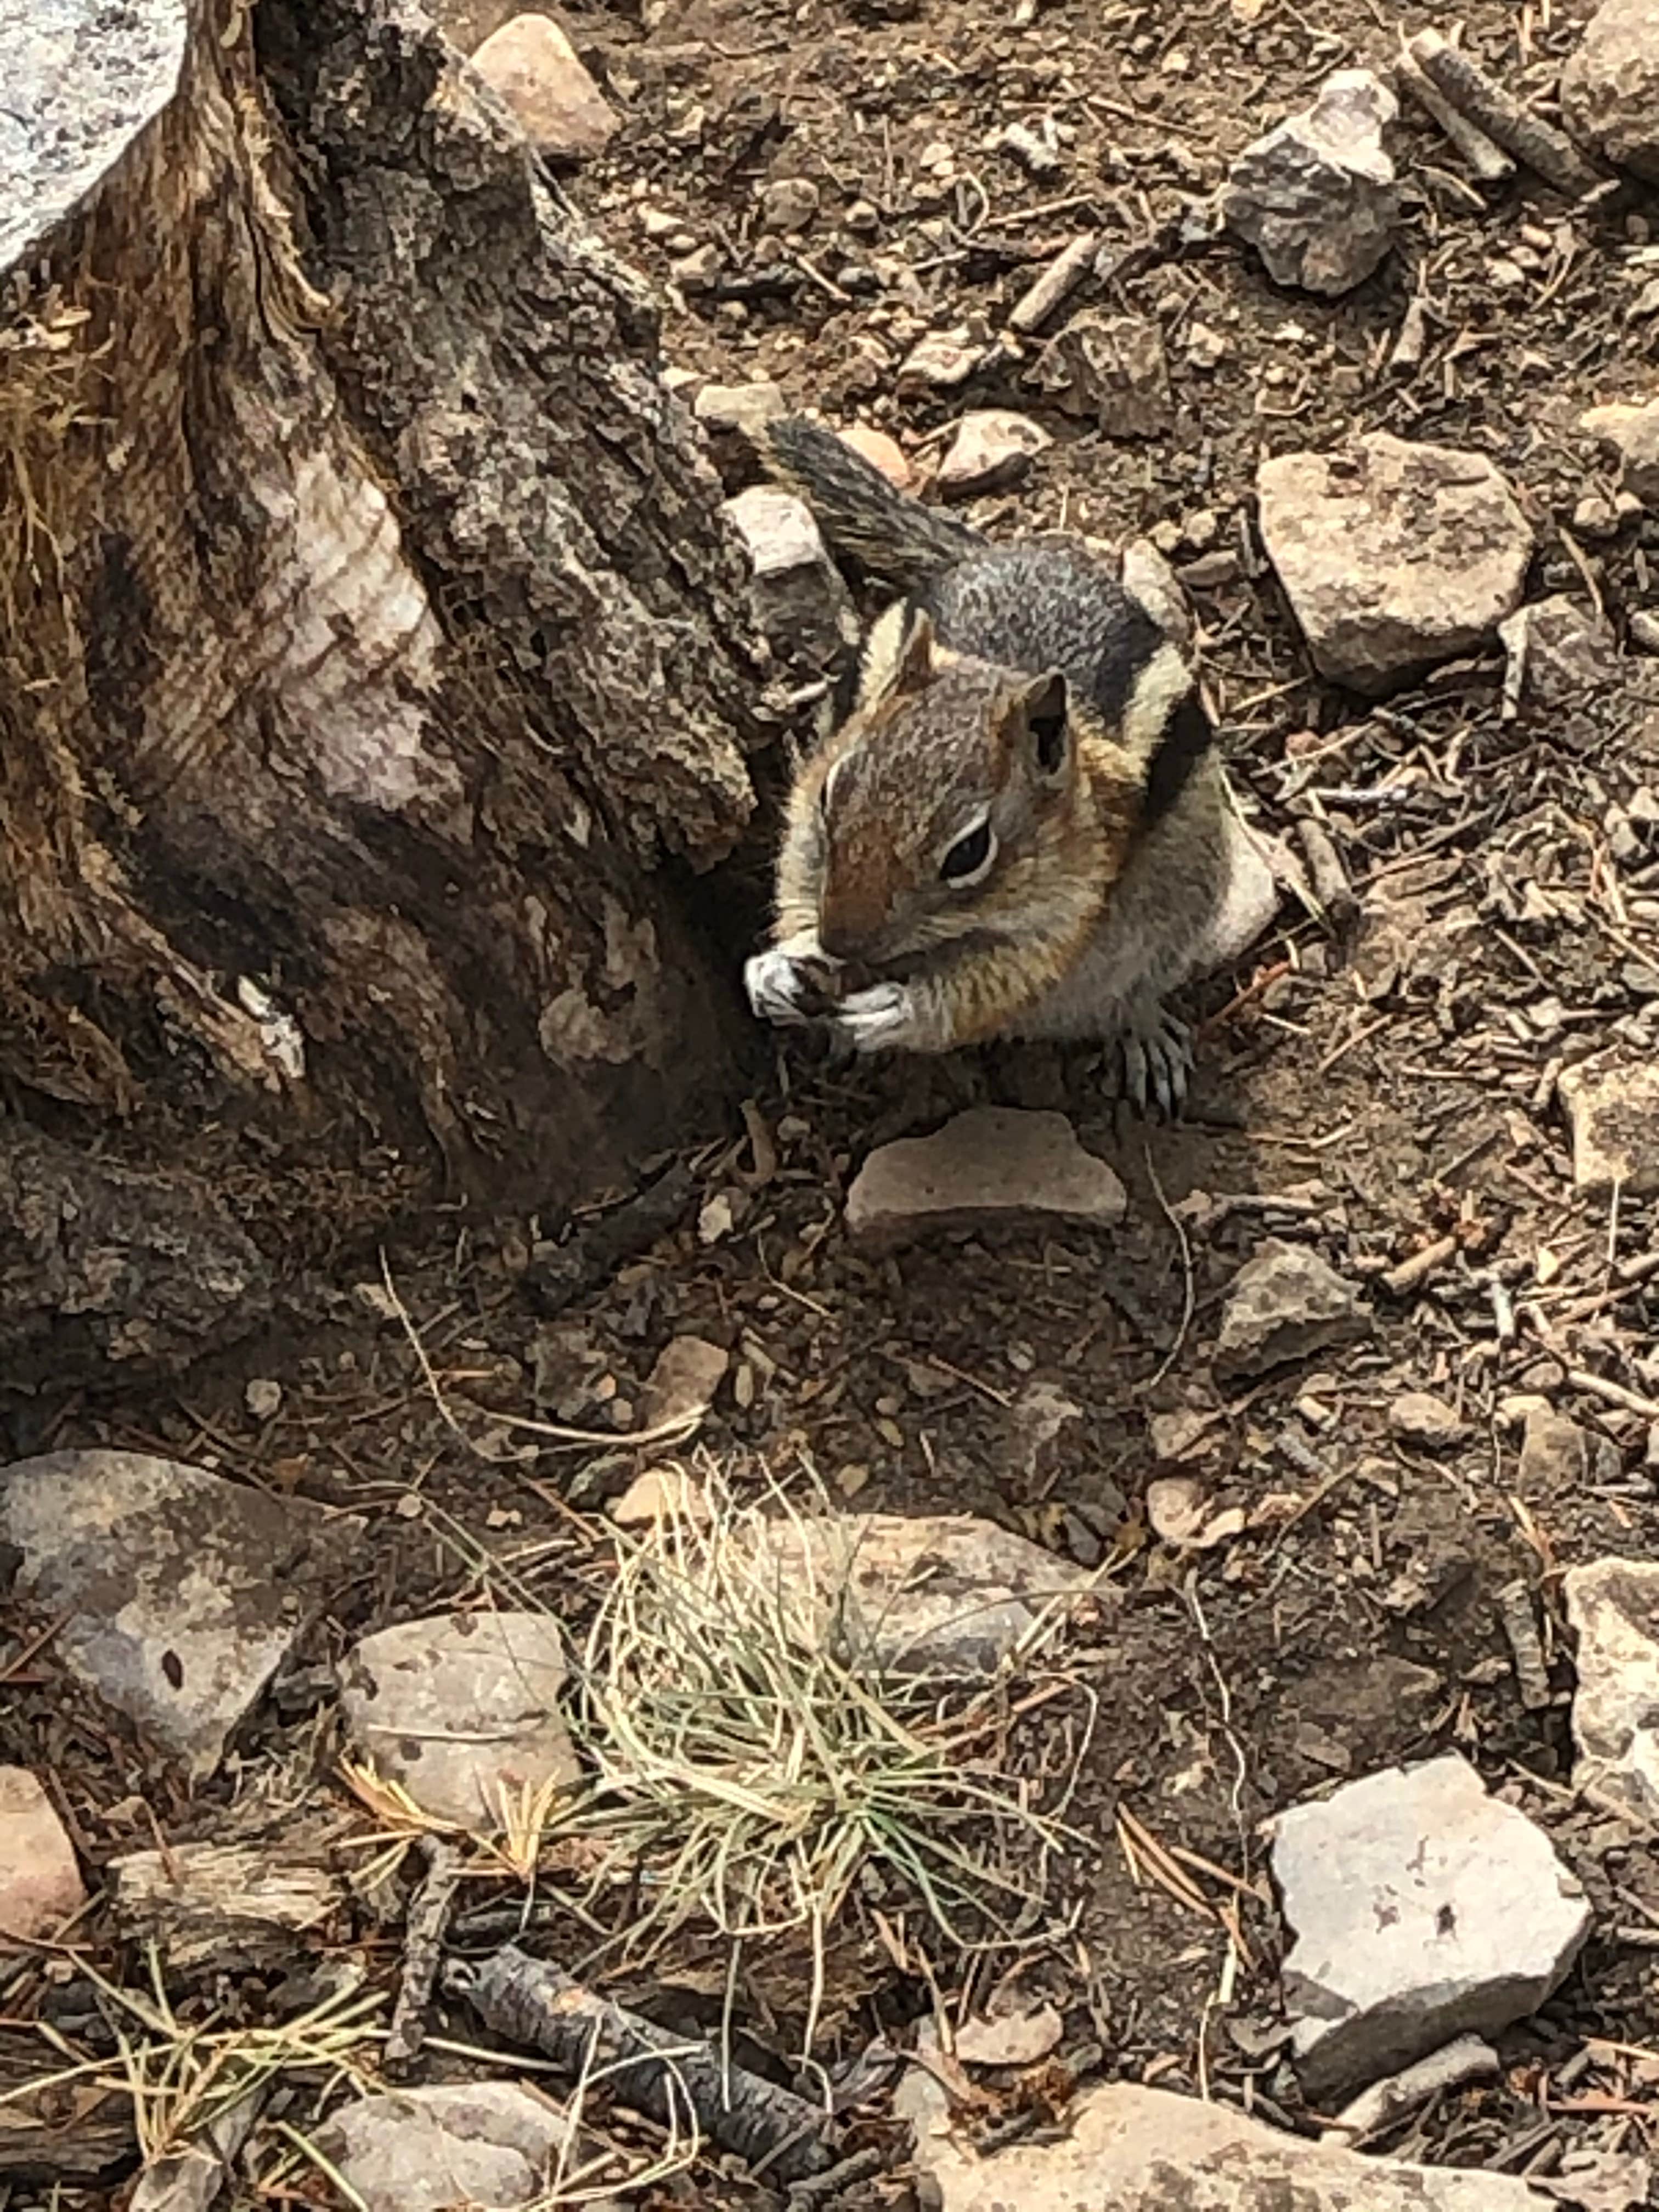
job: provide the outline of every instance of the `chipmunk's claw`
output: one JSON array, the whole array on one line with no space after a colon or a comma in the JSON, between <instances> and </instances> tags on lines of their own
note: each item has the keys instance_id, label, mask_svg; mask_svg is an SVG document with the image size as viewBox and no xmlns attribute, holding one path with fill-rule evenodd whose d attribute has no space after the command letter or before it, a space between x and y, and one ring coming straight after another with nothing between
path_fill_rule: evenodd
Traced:
<instances>
[{"instance_id":1,"label":"chipmunk's claw","mask_svg":"<svg viewBox=\"0 0 1659 2212\"><path fill-rule=\"evenodd\" d=\"M1152 1104L1167 1121L1176 1118L1185 1103L1193 1061L1193 1035L1188 1026L1159 1007L1146 1024L1125 1032L1121 1041L1124 1088L1137 1113L1145 1116Z\"/></svg>"},{"instance_id":2,"label":"chipmunk's claw","mask_svg":"<svg viewBox=\"0 0 1659 2212\"><path fill-rule=\"evenodd\" d=\"M751 1008L757 1018L782 1025L801 1026L809 1024L814 1018L805 1001L816 979L805 963L789 953L772 947L750 958L744 965L744 984Z\"/></svg>"},{"instance_id":3,"label":"chipmunk's claw","mask_svg":"<svg viewBox=\"0 0 1659 2212\"><path fill-rule=\"evenodd\" d=\"M861 1056L914 1045L918 1042L915 1006L911 994L902 983L883 982L849 994L838 1006L830 1024L834 1036Z\"/></svg>"}]
</instances>

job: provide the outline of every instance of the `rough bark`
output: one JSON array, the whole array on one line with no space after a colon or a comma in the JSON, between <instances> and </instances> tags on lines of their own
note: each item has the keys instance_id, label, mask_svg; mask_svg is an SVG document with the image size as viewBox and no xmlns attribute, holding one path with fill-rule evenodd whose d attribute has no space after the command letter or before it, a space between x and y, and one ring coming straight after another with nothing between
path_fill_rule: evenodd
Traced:
<instances>
[{"instance_id":1,"label":"rough bark","mask_svg":"<svg viewBox=\"0 0 1659 2212\"><path fill-rule=\"evenodd\" d=\"M75 0L85 13L73 40L26 46L22 91L7 103L32 140L33 177L0 218L0 1080L12 1110L84 1151L210 1171L273 1261L284 1230L420 1196L441 1154L451 1192L552 1202L615 1178L640 1154L678 1139L730 1089L740 1032L735 994L700 941L693 877L731 851L749 816L757 678L740 569L695 431L659 383L650 301L585 234L497 102L416 9L395 0L268 0L256 24L234 0Z\"/></svg>"}]
</instances>

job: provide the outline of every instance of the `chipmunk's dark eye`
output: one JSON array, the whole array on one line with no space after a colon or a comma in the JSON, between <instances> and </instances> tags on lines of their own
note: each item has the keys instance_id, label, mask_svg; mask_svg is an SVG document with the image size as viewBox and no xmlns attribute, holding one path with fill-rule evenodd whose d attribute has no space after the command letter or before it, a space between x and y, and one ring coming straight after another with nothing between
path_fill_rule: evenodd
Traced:
<instances>
[{"instance_id":1,"label":"chipmunk's dark eye","mask_svg":"<svg viewBox=\"0 0 1659 2212\"><path fill-rule=\"evenodd\" d=\"M996 854L996 840L988 818L959 838L945 851L940 864L940 875L945 882L959 887L969 885L985 876Z\"/></svg>"}]
</instances>

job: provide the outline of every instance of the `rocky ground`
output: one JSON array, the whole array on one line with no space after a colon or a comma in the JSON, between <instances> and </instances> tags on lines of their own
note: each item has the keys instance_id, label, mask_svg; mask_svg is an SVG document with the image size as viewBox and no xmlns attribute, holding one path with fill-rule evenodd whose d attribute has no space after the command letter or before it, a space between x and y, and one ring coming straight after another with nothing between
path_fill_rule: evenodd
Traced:
<instances>
[{"instance_id":1,"label":"rocky ground","mask_svg":"<svg viewBox=\"0 0 1659 2212\"><path fill-rule=\"evenodd\" d=\"M129 1404L14 1408L8 1456L82 1455L9 1480L0 1529L23 1604L0 1656L0 1924L34 1939L1 1958L0 2176L10 2204L107 2203L147 2154L138 2205L209 2200L163 2154L211 2119L258 2201L528 2202L563 2142L500 1960L509 1939L686 2038L728 2035L775 2135L696 2154L631 2076L588 2085L585 2187L655 2203L913 2204L1255 2203L1621 2207L1650 2202L1659 1953L1659 14L1476 6L1464 46L1540 117L1572 122L1508 170L1353 70L1395 71L1401 24L1361 0L1173 6L649 3L566 19L591 83L531 53L569 196L664 299L664 347L736 495L755 478L739 427L756 410L810 405L999 533L1065 524L1128 552L1194 638L1243 809L1278 866L1280 914L1236 970L1202 990L1197 1093L1178 1127L1127 1119L1087 1054L1029 1052L845 1073L785 1048L739 1129L575 1221L500 1224L320 1285L253 1362ZM799 1920L738 1954L696 1914L672 1928L661 1860L620 1887L553 1809L573 1765L615 1760L672 1646L704 1686L757 1679L784 1588L795 1646L834 1646L819 1600L850 1593L858 1678L885 1680L902 1644L959 1686L904 1715L969 1869L947 1928L915 1866L872 1851L817 1951ZM779 651L804 695L837 644L836 585L776 508L757 526ZM680 1737L654 1744L660 1792L683 1808L721 1761ZM834 2148L796 2164L787 2096L840 2102ZM848 1691L775 1689L799 1757ZM665 1511L684 1577L655 1582L627 1535ZM830 1507L859 1534L850 1555L789 1520ZM402 2073L426 2101L343 2101ZM501 14L455 10L451 33L471 48ZM378 2040L403 1990L401 2069Z\"/></svg>"}]
</instances>

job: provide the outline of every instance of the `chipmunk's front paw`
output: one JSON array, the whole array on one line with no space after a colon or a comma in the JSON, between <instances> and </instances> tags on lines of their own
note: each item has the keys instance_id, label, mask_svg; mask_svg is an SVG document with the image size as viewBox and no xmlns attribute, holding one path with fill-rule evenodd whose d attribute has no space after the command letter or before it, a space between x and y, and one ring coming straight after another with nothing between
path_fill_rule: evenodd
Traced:
<instances>
[{"instance_id":1,"label":"chipmunk's front paw","mask_svg":"<svg viewBox=\"0 0 1659 2212\"><path fill-rule=\"evenodd\" d=\"M889 1050L926 1049L926 1040L915 998L905 985L886 981L848 994L836 1009L830 1025L837 1041L862 1056Z\"/></svg>"},{"instance_id":2,"label":"chipmunk's front paw","mask_svg":"<svg viewBox=\"0 0 1659 2212\"><path fill-rule=\"evenodd\" d=\"M751 1009L758 1018L785 1025L805 1025L814 1018L811 1002L822 987L817 969L806 961L775 947L750 957L744 965L744 982Z\"/></svg>"},{"instance_id":3,"label":"chipmunk's front paw","mask_svg":"<svg viewBox=\"0 0 1659 2212\"><path fill-rule=\"evenodd\" d=\"M1185 1103L1193 1062L1193 1038L1189 1028L1162 1007L1157 1006L1125 1030L1120 1041L1125 1091L1138 1113L1144 1115L1153 1103L1166 1119L1174 1120Z\"/></svg>"}]
</instances>

